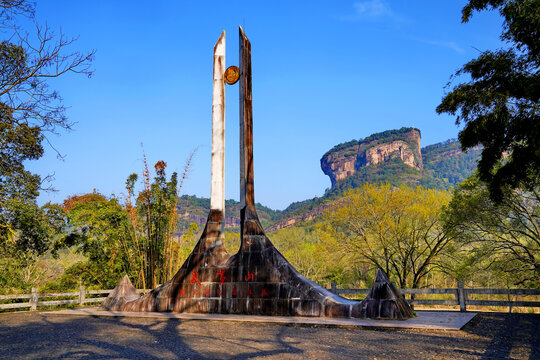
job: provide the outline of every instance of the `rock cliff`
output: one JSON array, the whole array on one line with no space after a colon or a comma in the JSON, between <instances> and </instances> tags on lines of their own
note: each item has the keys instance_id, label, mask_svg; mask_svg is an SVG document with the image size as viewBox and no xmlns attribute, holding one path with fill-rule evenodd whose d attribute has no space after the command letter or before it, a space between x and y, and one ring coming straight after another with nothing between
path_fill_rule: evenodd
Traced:
<instances>
[{"instance_id":1,"label":"rock cliff","mask_svg":"<svg viewBox=\"0 0 540 360\"><path fill-rule=\"evenodd\" d=\"M257 203L256 208L262 225L270 232L297 225L302 222L317 221L332 201L341 197L346 190L355 188L366 182L387 182L395 186L406 185L415 187L419 185L436 189L449 189L469 176L474 171L482 148L474 148L465 153L461 151L459 142L454 139L420 148L420 132L413 128L402 128L372 135L360 141L355 140L336 146L325 154L321 160L321 166L332 181L332 187L322 196L293 203L283 211L272 210ZM184 195L179 199L178 208L180 232L193 222L204 225L210 206L210 199ZM239 215L240 209L238 201L227 200L224 222L228 230L235 231L239 229L240 219Z\"/></svg>"},{"instance_id":2,"label":"rock cliff","mask_svg":"<svg viewBox=\"0 0 540 360\"><path fill-rule=\"evenodd\" d=\"M374 134L364 139L358 141L354 140L347 143L341 144L328 151L321 159L321 167L324 173L330 177L333 186L340 180L342 180L354 174L359 168L387 162L396 159L400 159L405 164L418 170L423 170L423 165L421 153L420 142L421 135L419 130L414 128L403 128L398 130L391 130L380 133Z\"/></svg>"}]
</instances>

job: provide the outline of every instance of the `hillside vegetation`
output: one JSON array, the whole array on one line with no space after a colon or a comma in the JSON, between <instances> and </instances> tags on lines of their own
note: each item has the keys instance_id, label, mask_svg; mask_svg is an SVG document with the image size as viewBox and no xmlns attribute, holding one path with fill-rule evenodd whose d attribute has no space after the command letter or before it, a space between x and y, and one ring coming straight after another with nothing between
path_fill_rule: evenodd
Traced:
<instances>
[{"instance_id":1,"label":"hillside vegetation","mask_svg":"<svg viewBox=\"0 0 540 360\"><path fill-rule=\"evenodd\" d=\"M323 159L336 159L347 162L350 158L354 163L354 172L338 181L321 196L292 203L282 211L274 210L260 204L255 205L262 224L265 228L282 228L278 224L294 217L306 218L301 214L314 213L307 218L318 217L319 207L341 197L348 190L358 188L366 183L387 183L396 187L404 185L411 187L422 186L431 189L447 190L454 187L473 173L480 154L480 148L475 148L466 152L461 151L459 142L454 139L420 148L420 131L412 126L373 134L361 140L352 140L335 146L323 155ZM184 195L178 200L179 230L187 229L190 223L205 224L210 205L210 199L201 197ZM407 165L399 155L390 153L387 160L366 166L365 157L357 161L358 156L375 147L390 145L397 142L400 147L410 147L411 159ZM238 231L240 219L239 201L226 200L226 227L231 231Z\"/></svg>"},{"instance_id":2,"label":"hillside vegetation","mask_svg":"<svg viewBox=\"0 0 540 360\"><path fill-rule=\"evenodd\" d=\"M190 223L196 223L200 225L205 225L210 208L210 199L208 198L186 195L184 195L179 198L177 205L177 211L179 215L179 227L180 231L188 228ZM240 202L231 199L225 201L225 219L226 227L232 231L238 231L240 223ZM256 205L257 212L262 225L266 227L277 221L281 218L281 211L277 210L273 210L258 203Z\"/></svg>"},{"instance_id":3,"label":"hillside vegetation","mask_svg":"<svg viewBox=\"0 0 540 360\"><path fill-rule=\"evenodd\" d=\"M293 203L281 212L280 219L286 219L313 210L322 205L340 197L348 190L357 188L366 183L388 183L393 186L398 187L404 185L412 187L421 186L431 189L447 190L453 188L472 174L476 167L482 148L477 147L465 152L461 151L459 141L453 139L421 148L420 153L421 159L415 163L423 166L410 166L414 163L406 164L398 153L394 156L390 154L388 160L365 166L365 159L358 160L358 154L366 151L375 146L403 141L411 148L411 152L415 154L415 149L420 147L420 137L417 138L418 143L414 143L415 137L410 134L420 130L410 127L405 127L398 130L390 130L379 133L373 134L361 140L354 140L337 145L324 154L321 160L321 166L325 172L338 171L341 162L351 174L335 182L322 196ZM324 164L324 160L333 158L335 162L334 169L330 169L332 164ZM354 163L352 172L351 163ZM346 167L348 161L350 166Z\"/></svg>"}]
</instances>

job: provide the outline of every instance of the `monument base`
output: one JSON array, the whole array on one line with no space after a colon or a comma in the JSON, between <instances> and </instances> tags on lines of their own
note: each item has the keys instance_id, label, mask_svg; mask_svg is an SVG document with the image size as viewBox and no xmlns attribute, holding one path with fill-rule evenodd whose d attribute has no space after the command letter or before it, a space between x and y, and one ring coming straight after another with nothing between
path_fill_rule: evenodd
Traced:
<instances>
[{"instance_id":1,"label":"monument base","mask_svg":"<svg viewBox=\"0 0 540 360\"><path fill-rule=\"evenodd\" d=\"M383 303L394 304L395 292L383 292L372 289L373 294L390 294L394 297L388 301L379 296L371 296L360 302L347 299L333 293L302 276L281 254L273 245L264 232L255 212L246 207L243 211L243 242L240 251L231 257L221 243L222 213L218 211L211 211L205 230L190 256L173 278L157 288L142 296L134 299L135 288L124 279L102 305L100 309L118 311L172 312L264 315L277 316L337 317L348 318L369 318L375 314L377 318L407 319L412 315L412 309L403 301L391 311L378 312L373 310Z\"/></svg>"}]
</instances>

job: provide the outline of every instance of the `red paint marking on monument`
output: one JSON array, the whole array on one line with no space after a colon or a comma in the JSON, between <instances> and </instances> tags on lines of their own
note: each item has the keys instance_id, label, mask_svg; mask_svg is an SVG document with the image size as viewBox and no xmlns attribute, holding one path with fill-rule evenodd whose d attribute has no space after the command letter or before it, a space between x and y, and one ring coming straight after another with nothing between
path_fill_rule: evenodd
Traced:
<instances>
[{"instance_id":1,"label":"red paint marking on monument","mask_svg":"<svg viewBox=\"0 0 540 360\"><path fill-rule=\"evenodd\" d=\"M250 289L248 289L248 296L252 296L253 294L252 290Z\"/></svg>"},{"instance_id":2,"label":"red paint marking on monument","mask_svg":"<svg viewBox=\"0 0 540 360\"><path fill-rule=\"evenodd\" d=\"M198 279L197 280L198 272L197 274L194 270L192 273L191 285L192 284L197 283L197 285L201 285Z\"/></svg>"},{"instance_id":3,"label":"red paint marking on monument","mask_svg":"<svg viewBox=\"0 0 540 360\"><path fill-rule=\"evenodd\" d=\"M254 280L254 274L252 273L247 273L249 274L245 276L245 281Z\"/></svg>"},{"instance_id":4,"label":"red paint marking on monument","mask_svg":"<svg viewBox=\"0 0 540 360\"><path fill-rule=\"evenodd\" d=\"M263 288L262 291L262 296L268 296L267 290Z\"/></svg>"},{"instance_id":5,"label":"red paint marking on monument","mask_svg":"<svg viewBox=\"0 0 540 360\"><path fill-rule=\"evenodd\" d=\"M220 276L219 280L219 284L221 285L225 282L226 278L225 275L224 277L225 271L222 269L221 268L218 272L218 273Z\"/></svg>"}]
</instances>

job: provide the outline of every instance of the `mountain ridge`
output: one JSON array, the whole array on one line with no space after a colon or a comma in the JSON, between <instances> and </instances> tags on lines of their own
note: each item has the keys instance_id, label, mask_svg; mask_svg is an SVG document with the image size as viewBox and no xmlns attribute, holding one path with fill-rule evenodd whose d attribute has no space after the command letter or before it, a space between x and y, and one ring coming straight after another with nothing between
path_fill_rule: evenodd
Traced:
<instances>
[{"instance_id":1,"label":"mountain ridge","mask_svg":"<svg viewBox=\"0 0 540 360\"><path fill-rule=\"evenodd\" d=\"M421 148L421 130L411 127L402 128L373 134L363 139L338 144L325 153L321 159L321 170L331 178L332 186L322 196L293 203L283 210L274 210L260 204L255 205L262 224L269 232L292 226L300 222L311 221L322 215L325 208L349 189L353 189L366 182L380 183L387 182L395 186L406 185L442 189L449 189L465 179L474 171L481 149L475 148L463 153L457 139L451 139ZM179 221L185 230L191 221L203 226L210 206L210 199L184 195L179 199L177 211L179 215ZM237 231L240 223L240 211L239 202L227 199L225 224L228 231Z\"/></svg>"}]
</instances>

